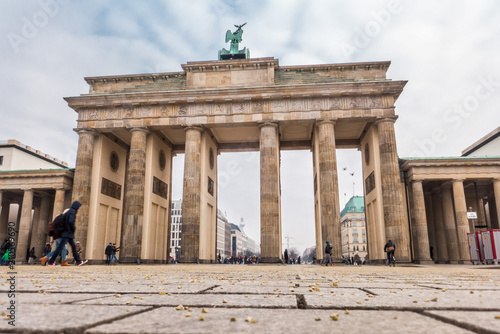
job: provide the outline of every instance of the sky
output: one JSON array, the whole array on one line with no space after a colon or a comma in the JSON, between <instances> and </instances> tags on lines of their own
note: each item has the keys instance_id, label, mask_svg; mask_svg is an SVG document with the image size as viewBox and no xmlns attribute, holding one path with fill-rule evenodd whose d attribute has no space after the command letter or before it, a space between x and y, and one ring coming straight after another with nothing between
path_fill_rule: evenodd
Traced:
<instances>
[{"instance_id":1,"label":"sky","mask_svg":"<svg viewBox=\"0 0 500 334\"><path fill-rule=\"evenodd\" d=\"M409 81L396 103L397 120L395 127L399 156L461 156L461 151L500 125L500 2L491 0L479 1L324 1L320 0L242 1L139 1L1 0L0 5L0 140L15 139L69 163L73 168L76 158L78 136L73 130L76 126L77 115L62 98L89 92L84 77L111 75L182 71L181 65L189 61L216 60L218 49L230 47L224 41L226 31L246 22L241 47L248 47L252 58L271 57L278 59L281 66L376 61L392 61L387 78ZM310 151L283 151L281 175L283 246L289 245L300 250L315 245L312 165L312 156ZM259 153L224 153L218 156L219 170L218 206L234 224L244 219L246 233L255 240L260 241ZM362 195L361 156L357 150L337 150L337 159L341 208L352 195ZM174 160L173 200L182 198L183 155L178 155Z\"/></svg>"}]
</instances>

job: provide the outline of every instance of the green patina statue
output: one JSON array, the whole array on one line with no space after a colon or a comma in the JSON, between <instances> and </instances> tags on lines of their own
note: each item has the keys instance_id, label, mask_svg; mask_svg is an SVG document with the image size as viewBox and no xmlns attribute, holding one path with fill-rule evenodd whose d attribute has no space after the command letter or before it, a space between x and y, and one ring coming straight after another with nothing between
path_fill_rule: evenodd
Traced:
<instances>
[{"instance_id":1,"label":"green patina statue","mask_svg":"<svg viewBox=\"0 0 500 334\"><path fill-rule=\"evenodd\" d=\"M250 51L246 47L239 51L239 44L242 40L242 36L243 32L242 27L247 24L245 23L241 25L234 25L238 29L232 33L231 30L227 30L226 35L226 40L225 38L226 43L231 41L230 47L229 51L225 49L219 50L218 55L218 60L239 59L246 59L250 58Z\"/></svg>"}]
</instances>

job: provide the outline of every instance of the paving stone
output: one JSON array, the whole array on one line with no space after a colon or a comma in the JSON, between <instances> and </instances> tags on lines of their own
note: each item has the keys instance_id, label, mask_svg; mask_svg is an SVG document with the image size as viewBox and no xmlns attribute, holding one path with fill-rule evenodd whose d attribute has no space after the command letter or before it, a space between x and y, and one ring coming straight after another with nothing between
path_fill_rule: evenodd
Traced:
<instances>
[{"instance_id":1,"label":"paving stone","mask_svg":"<svg viewBox=\"0 0 500 334\"><path fill-rule=\"evenodd\" d=\"M494 318L496 317L500 317L500 311L496 312L482 311L427 311L423 314L430 314L441 320L483 333L489 332L492 333L496 333L500 332L500 318Z\"/></svg>"},{"instance_id":2,"label":"paving stone","mask_svg":"<svg viewBox=\"0 0 500 334\"><path fill-rule=\"evenodd\" d=\"M113 295L107 294L98 294L64 293L23 293L18 296L19 303L22 305L30 303L33 304L62 304L73 303L73 302L90 300L107 297Z\"/></svg>"},{"instance_id":3,"label":"paving stone","mask_svg":"<svg viewBox=\"0 0 500 334\"><path fill-rule=\"evenodd\" d=\"M491 291L487 293L477 293L471 294L470 291L456 290L448 290L444 292L440 290L430 289L393 289L393 290L373 288L368 287L364 290L374 293L372 294L364 291L352 289L345 289L343 293L309 294L304 296L309 307L333 308L338 307L361 307L378 308L382 309L388 307L395 309L433 309L437 308L450 309L473 308L473 309L494 310L500 308L500 291Z\"/></svg>"},{"instance_id":4,"label":"paving stone","mask_svg":"<svg viewBox=\"0 0 500 334\"><path fill-rule=\"evenodd\" d=\"M245 333L333 333L368 332L372 333L394 331L399 328L412 329L411 333L457 333L472 333L461 328L418 314L410 312L362 311L355 310L346 315L344 310L280 310L248 309L243 308L235 309L207 309L208 313L202 313L201 308L193 308L188 311L178 311L174 308L163 307L90 329L86 333L100 334L105 333ZM337 322L329 317L334 314L340 315ZM255 320L255 323L244 321L249 317ZM200 315L204 315L205 321L200 321ZM233 316L237 321L230 321ZM138 327L139 322L144 325ZM187 313L192 316L186 317Z\"/></svg>"},{"instance_id":5,"label":"paving stone","mask_svg":"<svg viewBox=\"0 0 500 334\"><path fill-rule=\"evenodd\" d=\"M203 307L257 307L268 308L272 307L293 308L297 308L297 299L295 295L286 296L280 295L242 295L220 294L184 294L160 295L157 293L153 295L125 294L115 297L116 296L95 299L79 302L76 304L94 304L119 305L127 305L127 303L134 305L169 306L176 306L180 305L194 307L198 306Z\"/></svg>"},{"instance_id":6,"label":"paving stone","mask_svg":"<svg viewBox=\"0 0 500 334\"><path fill-rule=\"evenodd\" d=\"M41 333L53 330L54 331L65 332L69 333L92 326L128 315L134 314L140 311L147 310L149 307L129 306L108 306L86 305L57 305L49 304L45 305L24 303L18 306L15 316L15 327L10 326L7 320L0 322L0 331L5 332L14 330L18 332L27 333L29 330Z\"/></svg>"}]
</instances>

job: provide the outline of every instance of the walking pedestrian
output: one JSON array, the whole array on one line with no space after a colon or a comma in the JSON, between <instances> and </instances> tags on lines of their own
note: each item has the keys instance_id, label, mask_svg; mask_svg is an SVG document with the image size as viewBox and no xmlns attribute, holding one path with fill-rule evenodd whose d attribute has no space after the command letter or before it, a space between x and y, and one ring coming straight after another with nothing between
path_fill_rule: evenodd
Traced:
<instances>
[{"instance_id":1,"label":"walking pedestrian","mask_svg":"<svg viewBox=\"0 0 500 334\"><path fill-rule=\"evenodd\" d=\"M331 256L332 250L332 246L331 246L329 241L326 241L325 251L325 255L323 261L323 266L327 266L329 265L334 266Z\"/></svg>"},{"instance_id":2,"label":"walking pedestrian","mask_svg":"<svg viewBox=\"0 0 500 334\"><path fill-rule=\"evenodd\" d=\"M105 264L110 265L111 258L113 245L111 242L106 246L105 250L106 260Z\"/></svg>"},{"instance_id":3,"label":"walking pedestrian","mask_svg":"<svg viewBox=\"0 0 500 334\"><path fill-rule=\"evenodd\" d=\"M110 264L115 266L118 261L115 253L119 251L119 247L116 247L116 245L114 242L111 249L111 257Z\"/></svg>"},{"instance_id":4,"label":"walking pedestrian","mask_svg":"<svg viewBox=\"0 0 500 334\"><path fill-rule=\"evenodd\" d=\"M64 266L70 266L66 259L67 253L68 253L67 248L67 244L65 243L61 246L60 245L63 240L62 239L62 231L60 230L54 229L52 236L54 241L55 241L55 247L53 251L50 251L50 244L46 244L46 250L48 247L49 251L45 256L40 259L41 265L44 266L47 262L52 256L52 255L56 254L56 251L59 247L62 247L62 250L60 254L61 258L61 265ZM63 220L68 210L69 212L69 209L65 209L62 214L56 217L56 218L60 218L59 216L63 216Z\"/></svg>"},{"instance_id":5,"label":"walking pedestrian","mask_svg":"<svg viewBox=\"0 0 500 334\"><path fill-rule=\"evenodd\" d=\"M385 245L384 248L384 252L387 252L387 265L390 265L391 261L394 257L395 251L395 244L391 241L393 240L389 240Z\"/></svg>"},{"instance_id":6,"label":"walking pedestrian","mask_svg":"<svg viewBox=\"0 0 500 334\"><path fill-rule=\"evenodd\" d=\"M289 258L287 249L285 249L284 254L284 260L285 264L289 264L288 263Z\"/></svg>"},{"instance_id":7,"label":"walking pedestrian","mask_svg":"<svg viewBox=\"0 0 500 334\"><path fill-rule=\"evenodd\" d=\"M78 200L72 203L71 207L67 213L66 213L64 229L61 236L62 241L56 249L55 252L49 260L48 265L55 266L55 261L60 252L61 252L65 243L66 244L68 241L72 249L72 252L74 256L76 261L76 265L80 266L88 262L87 260L81 260L81 259L77 252L75 243L74 241L76 228L75 224L77 211L82 205Z\"/></svg>"},{"instance_id":8,"label":"walking pedestrian","mask_svg":"<svg viewBox=\"0 0 500 334\"><path fill-rule=\"evenodd\" d=\"M28 263L29 265L31 262L35 263L37 256L36 258L35 251L35 247L32 247L31 251L30 249Z\"/></svg>"}]
</instances>

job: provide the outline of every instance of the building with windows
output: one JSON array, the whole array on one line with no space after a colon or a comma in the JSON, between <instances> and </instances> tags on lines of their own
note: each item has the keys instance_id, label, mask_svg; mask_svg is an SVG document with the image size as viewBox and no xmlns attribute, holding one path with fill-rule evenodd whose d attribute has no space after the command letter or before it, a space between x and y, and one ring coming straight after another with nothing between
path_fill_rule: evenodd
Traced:
<instances>
[{"instance_id":1,"label":"building with windows","mask_svg":"<svg viewBox=\"0 0 500 334\"><path fill-rule=\"evenodd\" d=\"M235 257L255 255L258 256L260 255L260 246L252 239L246 235L243 229L244 224L237 225L230 223L231 229L231 256Z\"/></svg>"},{"instance_id":2,"label":"building with windows","mask_svg":"<svg viewBox=\"0 0 500 334\"><path fill-rule=\"evenodd\" d=\"M182 226L182 200L173 200L171 206L171 232L170 257L177 261L180 259L181 240L182 234L181 236Z\"/></svg>"},{"instance_id":3,"label":"building with windows","mask_svg":"<svg viewBox=\"0 0 500 334\"><path fill-rule=\"evenodd\" d=\"M35 247L35 256L41 257L47 238L45 234L48 223L57 215L70 206L71 201L74 171L68 168L69 164L15 140L11 139L0 142L0 238L4 241L8 236L8 226L14 226L17 232L16 241L17 246L16 263L24 263L26 259L27 248ZM109 241L117 242L110 237Z\"/></svg>"},{"instance_id":4,"label":"building with windows","mask_svg":"<svg viewBox=\"0 0 500 334\"><path fill-rule=\"evenodd\" d=\"M353 196L347 203L341 213L341 229L342 251L342 256L351 258L357 254L358 254L361 260L365 259L368 253L365 220L365 211L364 196Z\"/></svg>"},{"instance_id":5,"label":"building with windows","mask_svg":"<svg viewBox=\"0 0 500 334\"><path fill-rule=\"evenodd\" d=\"M217 218L217 255L222 258L226 258L231 256L231 226L227 218L222 210L218 209Z\"/></svg>"}]
</instances>

